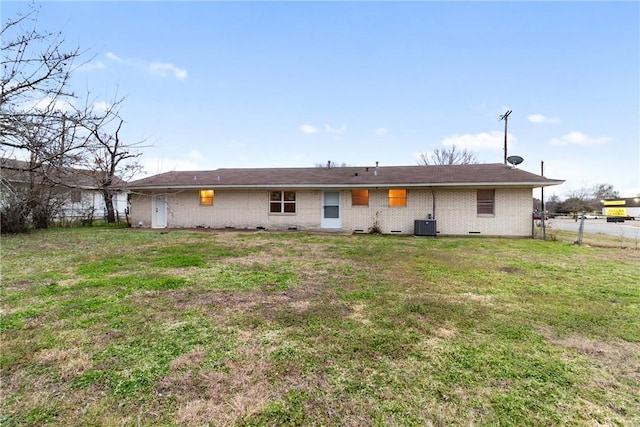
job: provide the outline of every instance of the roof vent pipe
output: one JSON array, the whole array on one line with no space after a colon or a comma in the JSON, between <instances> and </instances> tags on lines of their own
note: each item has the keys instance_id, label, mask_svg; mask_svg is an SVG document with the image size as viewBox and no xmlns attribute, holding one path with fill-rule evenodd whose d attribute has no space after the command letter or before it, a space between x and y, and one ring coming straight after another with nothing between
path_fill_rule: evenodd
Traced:
<instances>
[{"instance_id":1,"label":"roof vent pipe","mask_svg":"<svg viewBox=\"0 0 640 427\"><path fill-rule=\"evenodd\" d=\"M374 172L374 176L377 176L379 162L377 161L374 163L376 164Z\"/></svg>"},{"instance_id":2,"label":"roof vent pipe","mask_svg":"<svg viewBox=\"0 0 640 427\"><path fill-rule=\"evenodd\" d=\"M328 160L327 163L327 168L330 169L331 167L331 160Z\"/></svg>"}]
</instances>

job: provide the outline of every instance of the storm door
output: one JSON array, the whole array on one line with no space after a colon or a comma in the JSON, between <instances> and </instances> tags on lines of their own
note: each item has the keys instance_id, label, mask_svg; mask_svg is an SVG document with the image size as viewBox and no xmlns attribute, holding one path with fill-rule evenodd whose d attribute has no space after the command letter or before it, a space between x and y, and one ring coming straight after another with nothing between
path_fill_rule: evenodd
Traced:
<instances>
[{"instance_id":1,"label":"storm door","mask_svg":"<svg viewBox=\"0 0 640 427\"><path fill-rule=\"evenodd\" d=\"M152 210L152 228L164 228L167 226L166 222L167 210L166 201L166 197L164 194L160 194L153 197Z\"/></svg>"},{"instance_id":2,"label":"storm door","mask_svg":"<svg viewBox=\"0 0 640 427\"><path fill-rule=\"evenodd\" d=\"M323 194L322 217L321 222L321 227L329 229L341 229L340 197L340 192L336 191L325 191Z\"/></svg>"}]
</instances>

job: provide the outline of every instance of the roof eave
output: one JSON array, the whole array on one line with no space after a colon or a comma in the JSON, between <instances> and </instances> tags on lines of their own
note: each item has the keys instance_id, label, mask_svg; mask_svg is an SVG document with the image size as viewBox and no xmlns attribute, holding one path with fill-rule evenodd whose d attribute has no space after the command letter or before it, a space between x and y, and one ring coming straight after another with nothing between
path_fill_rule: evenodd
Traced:
<instances>
[{"instance_id":1,"label":"roof eave","mask_svg":"<svg viewBox=\"0 0 640 427\"><path fill-rule=\"evenodd\" d=\"M336 184L291 184L281 183L259 184L222 184L218 183L212 184L186 185L161 185L139 186L127 186L128 191L145 190L163 190L172 189L176 190L199 189L266 189L279 188L304 189L327 188L402 188L459 187L528 187L535 188L564 184L564 180L549 180L544 182L525 181L523 182L461 182L439 183L371 183L348 184L344 183Z\"/></svg>"}]
</instances>

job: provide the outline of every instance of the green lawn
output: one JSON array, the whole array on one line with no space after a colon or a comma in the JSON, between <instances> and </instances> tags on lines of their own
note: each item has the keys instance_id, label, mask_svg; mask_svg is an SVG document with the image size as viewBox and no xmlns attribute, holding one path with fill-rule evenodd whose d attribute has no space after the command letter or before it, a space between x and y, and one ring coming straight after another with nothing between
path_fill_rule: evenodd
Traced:
<instances>
[{"instance_id":1,"label":"green lawn","mask_svg":"<svg viewBox=\"0 0 640 427\"><path fill-rule=\"evenodd\" d=\"M467 426L640 425L640 251L630 248L582 246L556 240L349 235L300 233L152 231L88 228L58 229L2 238L1 406L0 426L174 425L251 426L296 425L363 426Z\"/></svg>"}]
</instances>

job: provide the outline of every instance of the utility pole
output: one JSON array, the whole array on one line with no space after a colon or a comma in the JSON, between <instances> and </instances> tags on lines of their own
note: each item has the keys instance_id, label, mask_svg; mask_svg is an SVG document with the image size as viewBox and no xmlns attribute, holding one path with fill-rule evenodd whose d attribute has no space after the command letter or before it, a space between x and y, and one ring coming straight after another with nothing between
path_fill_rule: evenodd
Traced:
<instances>
[{"instance_id":1,"label":"utility pole","mask_svg":"<svg viewBox=\"0 0 640 427\"><path fill-rule=\"evenodd\" d=\"M507 128L508 118L509 116L512 112L512 110L508 110L505 114L499 116L499 121L504 120L505 124L504 137L504 163L506 166L507 162Z\"/></svg>"},{"instance_id":2,"label":"utility pole","mask_svg":"<svg viewBox=\"0 0 640 427\"><path fill-rule=\"evenodd\" d=\"M546 240L546 231L545 218L546 214L544 198L544 186L542 186L541 189L541 216L542 236L543 240ZM541 176L544 176L544 161L541 161Z\"/></svg>"}]
</instances>

